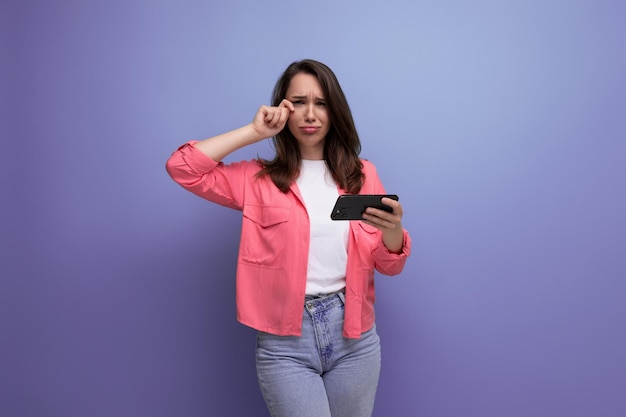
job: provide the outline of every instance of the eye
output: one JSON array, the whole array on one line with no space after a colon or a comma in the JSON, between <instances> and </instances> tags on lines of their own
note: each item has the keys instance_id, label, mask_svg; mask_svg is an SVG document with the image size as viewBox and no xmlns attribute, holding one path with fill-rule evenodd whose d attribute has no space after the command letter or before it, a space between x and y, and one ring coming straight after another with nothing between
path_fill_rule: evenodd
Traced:
<instances>
[{"instance_id":1,"label":"eye","mask_svg":"<svg viewBox=\"0 0 626 417\"><path fill-rule=\"evenodd\" d=\"M318 106L326 106L326 103L324 101L320 101L316 103Z\"/></svg>"},{"instance_id":2,"label":"eye","mask_svg":"<svg viewBox=\"0 0 626 417\"><path fill-rule=\"evenodd\" d=\"M302 100L296 100L291 102L295 105L300 105L304 104L304 101Z\"/></svg>"}]
</instances>

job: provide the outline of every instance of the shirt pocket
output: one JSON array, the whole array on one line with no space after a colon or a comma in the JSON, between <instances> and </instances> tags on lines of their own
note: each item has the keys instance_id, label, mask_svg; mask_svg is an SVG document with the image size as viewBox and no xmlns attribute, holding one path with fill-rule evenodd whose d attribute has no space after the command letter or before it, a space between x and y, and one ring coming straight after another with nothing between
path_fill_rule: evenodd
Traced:
<instances>
[{"instance_id":1,"label":"shirt pocket","mask_svg":"<svg viewBox=\"0 0 626 417\"><path fill-rule=\"evenodd\" d=\"M282 260L284 256L289 224L290 210L288 207L253 205L245 205L243 211L243 216L241 250L241 261L251 264L275 268L279 268L284 266Z\"/></svg>"},{"instance_id":2,"label":"shirt pocket","mask_svg":"<svg viewBox=\"0 0 626 417\"><path fill-rule=\"evenodd\" d=\"M382 245L381 238L381 233L378 229L374 227L359 221L355 231L355 237L357 250L360 256L362 268L368 271L373 271L374 267L374 260L373 251L380 245Z\"/></svg>"}]
</instances>

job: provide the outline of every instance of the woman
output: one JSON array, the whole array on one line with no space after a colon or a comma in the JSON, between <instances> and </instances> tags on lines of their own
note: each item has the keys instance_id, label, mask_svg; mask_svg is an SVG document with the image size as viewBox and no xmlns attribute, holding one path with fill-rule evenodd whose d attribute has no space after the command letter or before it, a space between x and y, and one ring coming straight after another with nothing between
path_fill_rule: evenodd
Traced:
<instances>
[{"instance_id":1,"label":"woman","mask_svg":"<svg viewBox=\"0 0 626 417\"><path fill-rule=\"evenodd\" d=\"M384 189L372 163L359 159L360 143L346 98L333 72L325 65L312 59L291 63L279 79L274 90L272 106L261 106L250 125L201 141L192 141L180 147L167 161L167 169L172 178L183 187L208 200L243 212L236 287L238 320L258 331L256 358L259 385L271 415L275 417L368 416L372 414L380 367L380 344L375 325L374 308L374 269L387 276L400 273L410 252L410 237L400 224L403 212L400 202L386 198L381 201L392 208L392 213L368 207L362 221L332 221L329 215L339 194L384 194ZM255 160L224 164L221 160L231 152L267 138L272 138L277 155L271 160Z\"/></svg>"}]
</instances>

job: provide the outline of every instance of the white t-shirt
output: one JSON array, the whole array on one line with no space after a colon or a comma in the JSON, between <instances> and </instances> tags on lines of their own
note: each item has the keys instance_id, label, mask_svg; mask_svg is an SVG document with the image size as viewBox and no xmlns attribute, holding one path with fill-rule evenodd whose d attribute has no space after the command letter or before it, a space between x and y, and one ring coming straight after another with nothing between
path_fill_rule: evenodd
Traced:
<instances>
[{"instance_id":1,"label":"white t-shirt","mask_svg":"<svg viewBox=\"0 0 626 417\"><path fill-rule=\"evenodd\" d=\"M330 293L338 291L345 287L345 278L347 263L347 249L349 229L349 221L332 221L330 215L338 195L338 189L328 169L324 160L302 160L301 171L296 183L303 197L310 221L310 239L306 291L306 295L313 295Z\"/></svg>"}]
</instances>

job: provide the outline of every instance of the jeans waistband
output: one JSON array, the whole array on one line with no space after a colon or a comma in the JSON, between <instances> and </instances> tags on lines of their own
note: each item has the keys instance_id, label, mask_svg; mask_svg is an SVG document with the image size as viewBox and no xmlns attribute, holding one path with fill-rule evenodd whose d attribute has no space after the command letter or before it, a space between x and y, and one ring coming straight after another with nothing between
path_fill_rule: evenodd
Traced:
<instances>
[{"instance_id":1,"label":"jeans waistband","mask_svg":"<svg viewBox=\"0 0 626 417\"><path fill-rule=\"evenodd\" d=\"M307 295L305 298L305 307L309 310L318 310L331 308L338 305L345 305L345 289L332 293L327 294L311 295Z\"/></svg>"}]
</instances>

